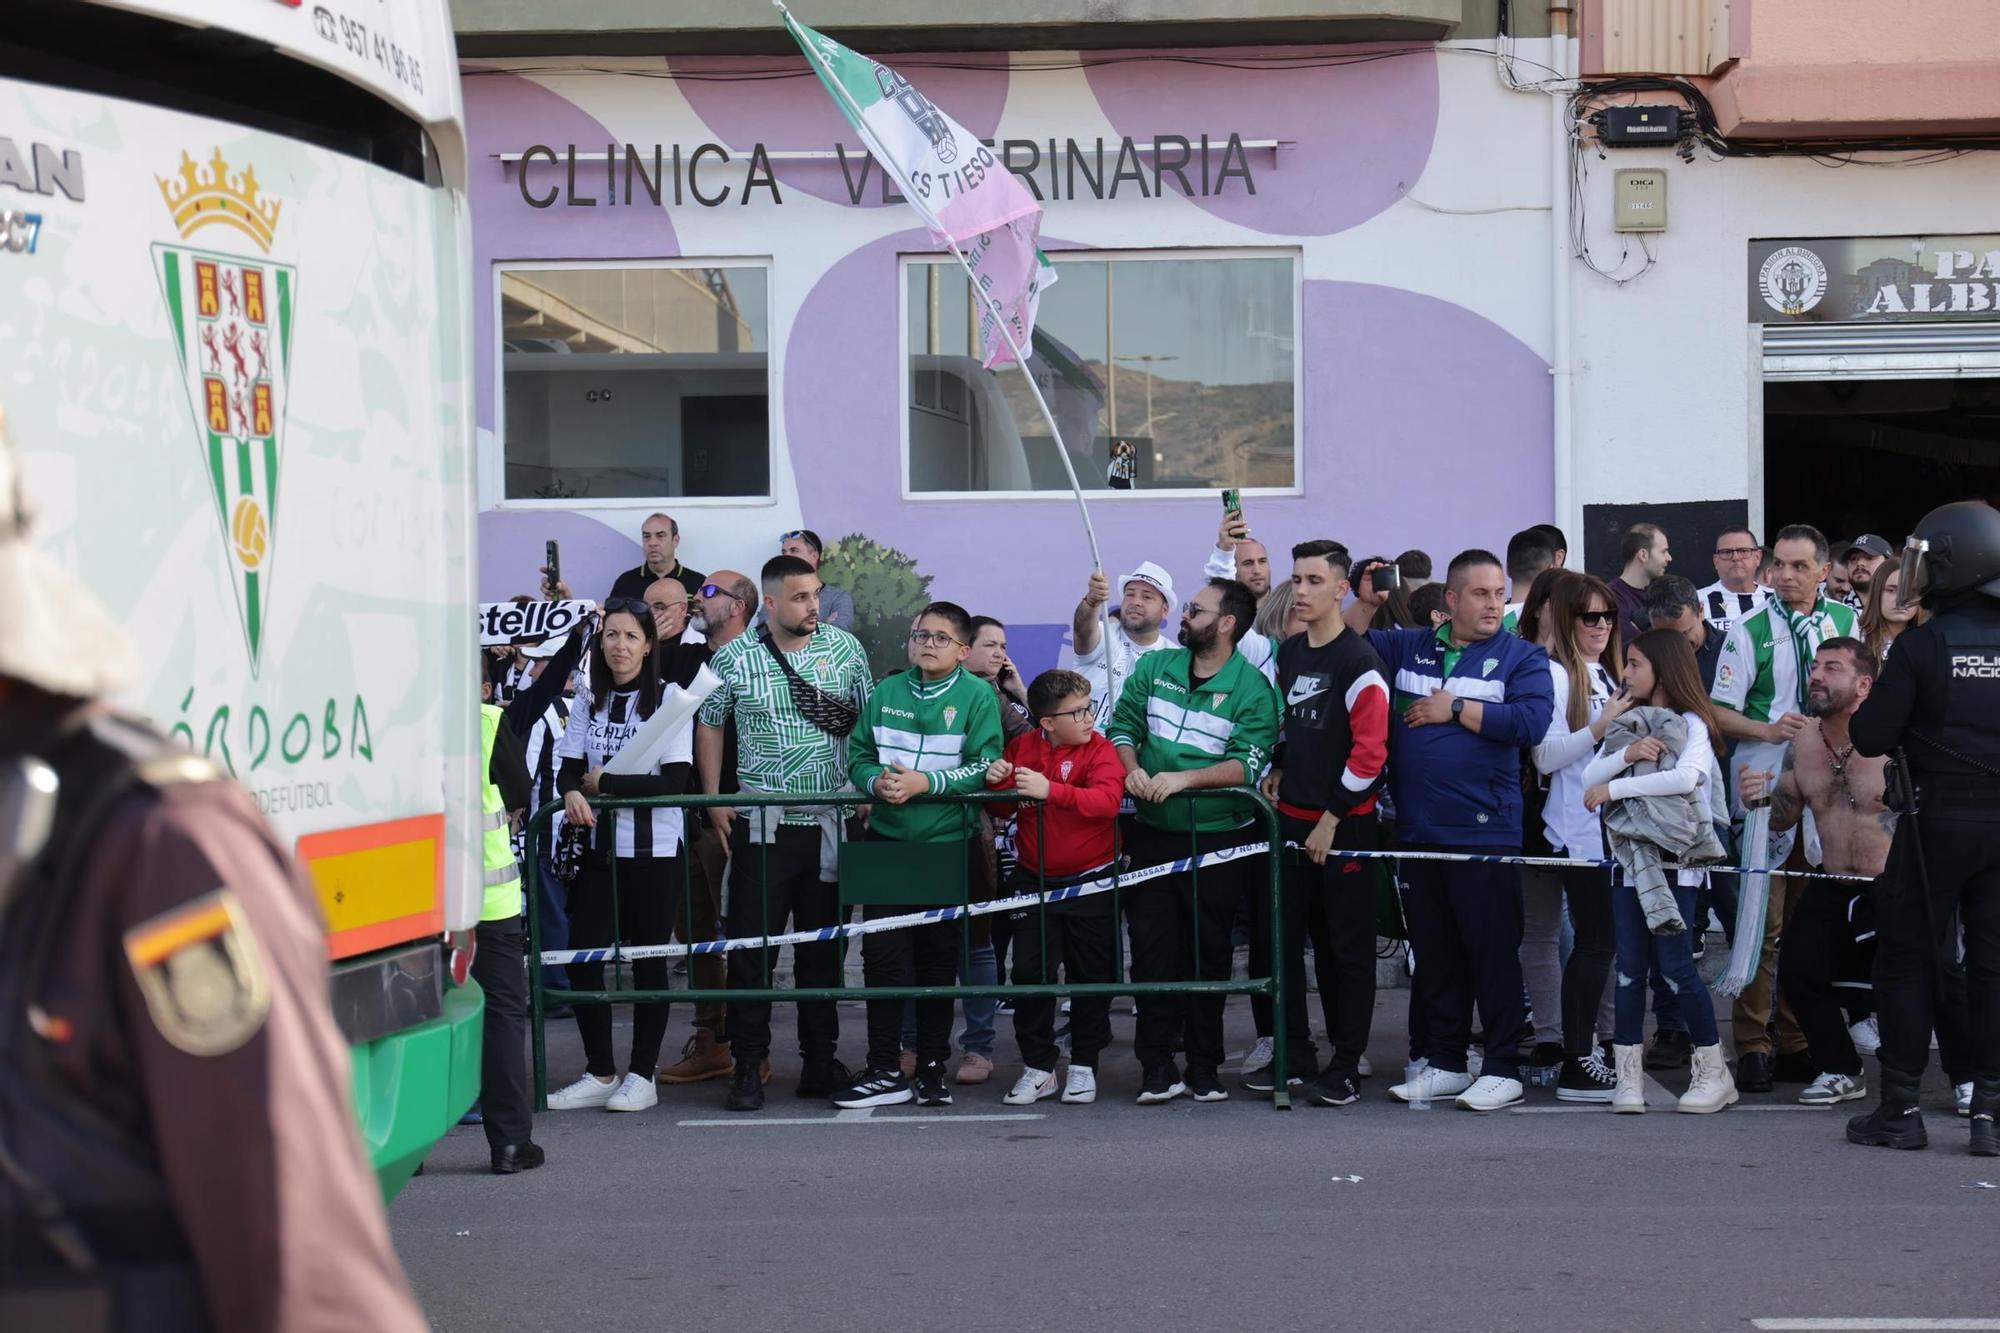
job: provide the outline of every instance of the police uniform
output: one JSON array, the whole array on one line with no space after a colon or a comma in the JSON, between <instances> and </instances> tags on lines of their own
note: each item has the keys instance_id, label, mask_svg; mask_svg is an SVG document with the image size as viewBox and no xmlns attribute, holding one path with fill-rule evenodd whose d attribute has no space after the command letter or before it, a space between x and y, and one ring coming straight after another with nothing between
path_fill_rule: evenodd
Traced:
<instances>
[{"instance_id":1,"label":"police uniform","mask_svg":"<svg viewBox=\"0 0 2000 1333\"><path fill-rule=\"evenodd\" d=\"M328 1006L326 948L314 895L241 788L144 728L86 703L33 690L0 669L0 767L13 776L30 757L56 788L47 836L15 840L20 859L0 898L0 1327L15 1329L422 1329L425 1323L391 1247L379 1191L353 1120L347 1053ZM8 801L33 800L16 776Z\"/></svg>"},{"instance_id":2,"label":"police uniform","mask_svg":"<svg viewBox=\"0 0 2000 1333\"><path fill-rule=\"evenodd\" d=\"M1875 886L1878 934L1874 978L1881 1038L1883 1106L1849 1125L1850 1140L1901 1147L1922 1147L1926 1141L1916 1099L1934 1025L1945 1056L1969 1037L1972 1069L1973 1149L1981 1155L2000 1155L1993 1117L2000 1109L2000 852L2000 513L1974 501L1946 506L1926 518L1911 546L1927 537L1934 566L1923 601L1938 608L1932 619L1901 634L1878 682L1849 725L1856 748L1862 755L1900 754L1916 794L1916 811L1898 822L1884 874ZM1965 931L1966 981L1948 961L1960 923ZM1955 990L1969 983L1969 1010L1955 1011Z\"/></svg>"},{"instance_id":3,"label":"police uniform","mask_svg":"<svg viewBox=\"0 0 2000 1333\"><path fill-rule=\"evenodd\" d=\"M486 703L481 709L483 770L482 821L483 903L471 973L487 996L482 1035L481 1117L495 1173L510 1174L542 1165L543 1152L531 1139L532 1108L525 1059L529 1000L524 957L522 876L511 838L511 814L526 808L532 789L521 742L506 725L502 708Z\"/></svg>"}]
</instances>

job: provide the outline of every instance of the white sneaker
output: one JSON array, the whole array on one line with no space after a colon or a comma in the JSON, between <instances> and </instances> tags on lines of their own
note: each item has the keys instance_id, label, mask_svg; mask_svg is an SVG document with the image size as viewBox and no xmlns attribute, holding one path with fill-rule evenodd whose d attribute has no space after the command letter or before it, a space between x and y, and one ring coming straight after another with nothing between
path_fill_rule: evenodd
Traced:
<instances>
[{"instance_id":1,"label":"white sneaker","mask_svg":"<svg viewBox=\"0 0 2000 1333\"><path fill-rule=\"evenodd\" d=\"M1961 1117L1970 1118L1973 1088L1973 1084L1970 1082L1958 1083L1955 1088L1956 1102L1956 1112Z\"/></svg>"},{"instance_id":2,"label":"white sneaker","mask_svg":"<svg viewBox=\"0 0 2000 1333\"><path fill-rule=\"evenodd\" d=\"M1490 1075L1481 1077L1455 1099L1457 1108L1474 1111L1493 1111L1520 1104L1524 1098L1524 1087L1518 1079Z\"/></svg>"},{"instance_id":3,"label":"white sneaker","mask_svg":"<svg viewBox=\"0 0 2000 1333\"><path fill-rule=\"evenodd\" d=\"M1094 1069L1071 1064L1067 1072L1067 1081L1060 1100L1067 1104L1087 1104L1096 1101L1097 1087Z\"/></svg>"},{"instance_id":4,"label":"white sneaker","mask_svg":"<svg viewBox=\"0 0 2000 1333\"><path fill-rule=\"evenodd\" d=\"M1260 1037L1241 1065L1239 1072L1256 1069L1271 1064L1274 1058L1274 1039L1270 1037Z\"/></svg>"},{"instance_id":5,"label":"white sneaker","mask_svg":"<svg viewBox=\"0 0 2000 1333\"><path fill-rule=\"evenodd\" d=\"M1867 1092L1865 1083L1859 1078L1836 1073L1822 1072L1812 1083L1802 1090L1797 1099L1800 1105L1829 1107L1843 1102L1863 1099Z\"/></svg>"},{"instance_id":6,"label":"white sneaker","mask_svg":"<svg viewBox=\"0 0 2000 1333\"><path fill-rule=\"evenodd\" d=\"M549 1096L548 1105L551 1111L579 1109L598 1109L604 1107L622 1086L618 1081L603 1082L586 1072L572 1083Z\"/></svg>"},{"instance_id":7,"label":"white sneaker","mask_svg":"<svg viewBox=\"0 0 2000 1333\"><path fill-rule=\"evenodd\" d=\"M634 1112L649 1109L658 1104L658 1094L654 1079L628 1072L613 1094L605 1101L605 1110L617 1112Z\"/></svg>"},{"instance_id":8,"label":"white sneaker","mask_svg":"<svg viewBox=\"0 0 2000 1333\"><path fill-rule=\"evenodd\" d=\"M1055 1071L1027 1068L1003 1100L1005 1105L1024 1106L1057 1095L1059 1090Z\"/></svg>"},{"instance_id":9,"label":"white sneaker","mask_svg":"<svg viewBox=\"0 0 2000 1333\"><path fill-rule=\"evenodd\" d=\"M1421 1099L1433 1102L1454 1097L1470 1088L1473 1082L1470 1074L1440 1070L1426 1065L1411 1081L1391 1087L1390 1096L1406 1103L1414 1099Z\"/></svg>"},{"instance_id":10,"label":"white sneaker","mask_svg":"<svg viewBox=\"0 0 2000 1333\"><path fill-rule=\"evenodd\" d=\"M1373 1068L1366 1056L1362 1055L1358 1058L1356 1074L1358 1078L1367 1078L1373 1075Z\"/></svg>"},{"instance_id":11,"label":"white sneaker","mask_svg":"<svg viewBox=\"0 0 2000 1333\"><path fill-rule=\"evenodd\" d=\"M1849 1035L1857 1053L1864 1056L1877 1054L1880 1047L1879 1026L1877 1016L1872 1014L1849 1026Z\"/></svg>"}]
</instances>

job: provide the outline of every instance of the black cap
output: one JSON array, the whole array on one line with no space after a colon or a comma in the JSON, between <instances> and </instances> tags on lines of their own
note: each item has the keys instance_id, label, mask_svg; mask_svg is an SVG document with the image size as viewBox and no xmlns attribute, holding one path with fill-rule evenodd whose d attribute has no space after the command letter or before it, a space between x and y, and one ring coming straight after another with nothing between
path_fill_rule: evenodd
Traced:
<instances>
[{"instance_id":1,"label":"black cap","mask_svg":"<svg viewBox=\"0 0 2000 1333\"><path fill-rule=\"evenodd\" d=\"M1879 535L1865 533L1841 545L1837 554L1844 558L1856 549L1881 559L1888 559L1893 555L1893 549L1887 540Z\"/></svg>"}]
</instances>

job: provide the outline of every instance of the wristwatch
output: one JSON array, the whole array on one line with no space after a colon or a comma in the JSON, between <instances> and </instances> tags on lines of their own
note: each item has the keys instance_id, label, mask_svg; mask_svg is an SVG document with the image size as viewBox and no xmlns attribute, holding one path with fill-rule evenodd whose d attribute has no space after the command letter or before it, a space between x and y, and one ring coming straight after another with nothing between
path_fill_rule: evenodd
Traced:
<instances>
[{"instance_id":1,"label":"wristwatch","mask_svg":"<svg viewBox=\"0 0 2000 1333\"><path fill-rule=\"evenodd\" d=\"M1451 707L1451 716L1454 721L1460 720L1465 701L1465 699L1454 697Z\"/></svg>"}]
</instances>

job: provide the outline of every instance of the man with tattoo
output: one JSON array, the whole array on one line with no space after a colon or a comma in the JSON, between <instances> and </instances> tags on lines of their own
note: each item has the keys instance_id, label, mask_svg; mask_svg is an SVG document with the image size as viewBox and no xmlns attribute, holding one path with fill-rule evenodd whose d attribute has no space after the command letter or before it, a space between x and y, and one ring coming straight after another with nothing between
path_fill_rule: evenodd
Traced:
<instances>
[{"instance_id":1,"label":"man with tattoo","mask_svg":"<svg viewBox=\"0 0 2000 1333\"><path fill-rule=\"evenodd\" d=\"M1849 720L1873 687L1880 665L1875 653L1857 638L1837 637L1822 642L1814 656L1806 691L1815 718L1785 751L1781 775L1744 767L1738 781L1745 804L1769 800L1773 833L1793 828L1809 809L1819 832L1823 870L1835 874L1878 876L1884 867L1897 816L1884 805L1886 759L1858 757L1848 733ZM1814 879L1805 884L1785 922L1780 947L1781 981L1820 1074L1797 1099L1806 1106L1830 1106L1866 1096L1862 1062L1845 1023L1838 985L1845 945L1862 933L1873 934L1857 915L1867 910L1867 898L1853 885Z\"/></svg>"}]
</instances>

